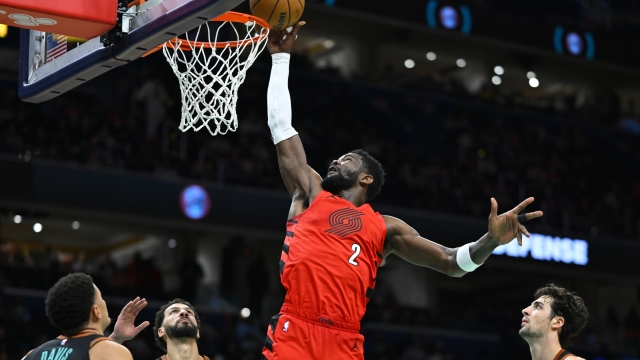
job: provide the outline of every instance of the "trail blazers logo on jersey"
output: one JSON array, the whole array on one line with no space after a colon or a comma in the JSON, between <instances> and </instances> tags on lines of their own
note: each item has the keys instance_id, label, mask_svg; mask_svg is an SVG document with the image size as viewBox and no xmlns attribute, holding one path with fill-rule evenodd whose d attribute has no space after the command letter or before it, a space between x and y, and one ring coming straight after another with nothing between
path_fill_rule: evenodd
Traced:
<instances>
[{"instance_id":1,"label":"trail blazers logo on jersey","mask_svg":"<svg viewBox=\"0 0 640 360\"><path fill-rule=\"evenodd\" d=\"M344 237L359 231L362 229L362 222L361 217L365 215L363 213L352 208L343 208L332 213L329 217L329 224L332 226L324 232L335 235L340 237Z\"/></svg>"}]
</instances>

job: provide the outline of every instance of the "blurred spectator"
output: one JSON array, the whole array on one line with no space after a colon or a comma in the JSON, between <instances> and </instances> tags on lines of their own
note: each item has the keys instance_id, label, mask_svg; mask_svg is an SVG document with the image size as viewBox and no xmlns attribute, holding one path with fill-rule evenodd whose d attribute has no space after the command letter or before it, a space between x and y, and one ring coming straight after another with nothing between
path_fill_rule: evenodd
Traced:
<instances>
[{"instance_id":1,"label":"blurred spectator","mask_svg":"<svg viewBox=\"0 0 640 360\"><path fill-rule=\"evenodd\" d=\"M467 216L485 217L491 195L499 199L501 208L509 208L525 196L533 195L546 215L539 226L557 230L640 239L640 142L637 135L612 128L618 117L618 103L613 93L581 99L559 88L556 97L539 98L520 93L501 93L489 86L470 95L451 68L418 80L396 75L394 67L358 83L347 82L330 69L318 74L296 58L290 80L295 126L303 140L309 162L322 175L331 160L354 148L362 147L380 159L388 175L387 184L376 202ZM253 186L284 191L266 120L266 105L267 67L256 63L239 93L239 131L212 139L206 132L180 134L177 121L180 117L179 88L159 75L150 79L132 65L123 69L123 76L104 78L38 106L19 101L13 86L3 90L0 113L0 152L26 160L28 156L87 165L153 173L163 177L189 177L233 185ZM136 254L130 263L120 267L109 257L99 259L58 251L48 246L40 252L8 242L0 244L0 284L20 288L45 290L62 275L73 270L95 271L94 280L115 296L139 292L165 301L161 273L152 260ZM223 250L220 293L235 306L240 304L238 287L248 284L251 311L258 315L262 308L270 309L269 314L242 319L235 315L212 315L201 330L203 353L215 359L259 359L267 321L281 302L278 293L269 290L263 257L257 256L244 277L237 271L247 254L247 245L236 237ZM502 303L489 308L468 302L445 302L438 311L402 307L388 291L372 298L363 322L464 331L487 331L500 334L505 354L517 353L519 339L511 324L518 324L518 312L502 311ZM41 312L41 301L25 302L13 297L11 305L0 296L0 358L20 359L22 349L30 349L46 332L46 338L56 336ZM454 349L446 343L417 336L407 345L384 330L376 330L366 337L367 359L421 359L437 360L453 358ZM194 302L203 271L194 252L188 251L180 269L181 297ZM620 327L615 316L607 318L610 328L621 328L628 343L638 344L640 325L636 309L631 309ZM128 345L137 359L156 358L158 353L150 337L141 337ZM92 92L90 86L118 89L113 98ZM581 342L600 346L600 326ZM633 130L638 118L625 116L618 126ZM500 1L510 7L538 8L536 4ZM144 84L136 90L131 84Z\"/></svg>"},{"instance_id":2,"label":"blurred spectator","mask_svg":"<svg viewBox=\"0 0 640 360\"><path fill-rule=\"evenodd\" d=\"M424 345L419 336L414 336L411 345L406 348L402 356L402 360L425 360L427 355L424 349Z\"/></svg>"},{"instance_id":3,"label":"blurred spectator","mask_svg":"<svg viewBox=\"0 0 640 360\"><path fill-rule=\"evenodd\" d=\"M268 293L270 286L269 281L268 270L264 260L264 256L261 254L256 257L250 265L247 274L246 284L249 291L249 308L256 316L260 317L264 297Z\"/></svg>"},{"instance_id":4,"label":"blurred spectator","mask_svg":"<svg viewBox=\"0 0 640 360\"><path fill-rule=\"evenodd\" d=\"M624 320L624 335L625 343L631 346L637 347L640 346L640 318L637 312L637 305L633 305L630 309L627 315Z\"/></svg>"},{"instance_id":5,"label":"blurred spectator","mask_svg":"<svg viewBox=\"0 0 640 360\"><path fill-rule=\"evenodd\" d=\"M6 331L4 326L0 325L0 355L4 354L8 359L9 346Z\"/></svg>"},{"instance_id":6,"label":"blurred spectator","mask_svg":"<svg viewBox=\"0 0 640 360\"><path fill-rule=\"evenodd\" d=\"M640 143L636 136L607 127L613 112L601 114L601 104L578 113L541 110L522 110L529 100L516 101L503 94L495 94L506 99L489 102L473 97L460 87L437 82L425 87L421 80L397 86L389 79L384 82L386 89L316 75L308 70L293 70L290 81L295 126L302 136L309 163L322 174L331 160L352 149L362 147L378 157L387 172L387 184L376 202L468 216L484 216L489 196L498 198L501 206L509 207L524 196L533 195L547 215L541 222L547 229L640 239L640 201L632 201L640 174ZM148 81L134 68L126 67L127 76L102 79L104 88L120 88L156 104L143 111L136 111L135 100L120 93L123 103L116 103L88 92L72 92L45 103L35 105L18 101L14 90L7 89L3 100L13 117L8 121L0 122L0 151L15 155L72 161L95 167L111 167L151 172L163 177L189 177L213 181L223 184L244 185L284 190L266 121L266 112L256 110L266 107L267 68L258 63L251 70L241 90L238 108L239 131L212 139L207 132L179 132L177 121L180 117L178 84L167 85L161 91L157 85L162 73ZM599 126L585 126L585 116L598 117ZM438 76L452 85L456 80L447 70ZM144 85L135 92L126 86L133 80ZM13 252L21 261L29 259ZM229 290L223 278L223 292ZM91 85L102 86L97 78Z\"/></svg>"},{"instance_id":7,"label":"blurred spectator","mask_svg":"<svg viewBox=\"0 0 640 360\"><path fill-rule=\"evenodd\" d=\"M145 133L148 140L156 137L159 124L165 118L166 110L165 103L168 99L166 88L162 80L159 76L154 76L144 82L141 87L134 92L133 96L136 101L143 101L145 106L146 129Z\"/></svg>"},{"instance_id":8,"label":"blurred spectator","mask_svg":"<svg viewBox=\"0 0 640 360\"><path fill-rule=\"evenodd\" d=\"M195 303L197 290L199 286L200 281L204 275L202 268L197 261L195 251L191 250L192 251L187 251L187 255L183 263L179 274L181 285L181 296L187 301Z\"/></svg>"}]
</instances>

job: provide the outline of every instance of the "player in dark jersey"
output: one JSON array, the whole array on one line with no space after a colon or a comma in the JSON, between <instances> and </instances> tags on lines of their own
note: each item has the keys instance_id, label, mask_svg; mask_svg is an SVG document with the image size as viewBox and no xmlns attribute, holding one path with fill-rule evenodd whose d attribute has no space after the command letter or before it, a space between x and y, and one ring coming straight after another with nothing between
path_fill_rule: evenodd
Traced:
<instances>
[{"instance_id":1,"label":"player in dark jersey","mask_svg":"<svg viewBox=\"0 0 640 360\"><path fill-rule=\"evenodd\" d=\"M586 306L582 298L575 293L554 284L549 284L535 291L533 304L522 310L523 317L519 335L529 344L532 360L585 360L582 358L574 355L563 349L571 344L571 339L579 333L586 326L589 316Z\"/></svg>"},{"instance_id":2,"label":"player in dark jersey","mask_svg":"<svg viewBox=\"0 0 640 360\"><path fill-rule=\"evenodd\" d=\"M197 340L199 339L200 319L198 314L190 303L181 299L175 299L162 306L156 314L154 328L154 335L157 346L167 353L156 360L209 360L208 357L199 355Z\"/></svg>"},{"instance_id":3,"label":"player in dark jersey","mask_svg":"<svg viewBox=\"0 0 640 360\"><path fill-rule=\"evenodd\" d=\"M534 198L528 198L511 211L498 215L496 201L492 197L488 232L478 240L457 248L447 248L424 238L402 220L375 212L368 204L380 191L384 181L384 172L380 163L363 150L352 151L332 162L324 179L308 166L302 142L291 124L291 105L287 84L291 49L300 28L305 23L299 22L290 32L271 30L267 44L273 63L268 92L268 123L277 152L280 171L292 200L288 216L286 235L280 261L281 282L287 292L280 313L272 318L263 350L263 359L363 359L363 337L359 333L359 326L372 290L375 286L377 269L385 257L393 253L414 264L430 268L453 277L460 277L480 266L497 246L509 243L516 238L521 245L522 235L530 236L521 222L542 216L542 212L519 214Z\"/></svg>"},{"instance_id":4,"label":"player in dark jersey","mask_svg":"<svg viewBox=\"0 0 640 360\"><path fill-rule=\"evenodd\" d=\"M63 335L46 343L31 351L22 360L83 360L132 359L131 352L119 343L132 338L150 324L146 322L137 327L132 326L137 313L146 305L146 300L138 298L128 303L123 309L114 328L114 332L110 338L104 336L104 332L111 322L105 302L90 276L82 273L74 273L61 278L49 291L45 302L46 306L46 312L52 324L60 329Z\"/></svg>"}]
</instances>

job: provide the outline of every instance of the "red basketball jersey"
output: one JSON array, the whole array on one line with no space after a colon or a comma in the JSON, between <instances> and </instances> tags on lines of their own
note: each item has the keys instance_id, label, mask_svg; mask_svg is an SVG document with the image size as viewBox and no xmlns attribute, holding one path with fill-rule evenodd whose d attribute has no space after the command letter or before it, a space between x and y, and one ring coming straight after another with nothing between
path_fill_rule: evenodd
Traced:
<instances>
[{"instance_id":1,"label":"red basketball jersey","mask_svg":"<svg viewBox=\"0 0 640 360\"><path fill-rule=\"evenodd\" d=\"M284 305L327 316L337 320L359 323L365 312L370 295L375 285L377 269L381 263L386 231L384 219L367 204L357 207L348 201L323 190L303 213L287 221L287 233L284 244L280 264L281 281L286 291Z\"/></svg>"}]
</instances>

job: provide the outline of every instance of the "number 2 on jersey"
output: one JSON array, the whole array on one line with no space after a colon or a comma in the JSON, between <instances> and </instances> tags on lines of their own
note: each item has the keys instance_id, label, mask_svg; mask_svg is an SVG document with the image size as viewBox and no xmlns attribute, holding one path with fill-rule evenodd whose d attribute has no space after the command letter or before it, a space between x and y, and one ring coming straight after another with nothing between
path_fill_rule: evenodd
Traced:
<instances>
[{"instance_id":1,"label":"number 2 on jersey","mask_svg":"<svg viewBox=\"0 0 640 360\"><path fill-rule=\"evenodd\" d=\"M356 243L354 243L351 248L354 252L350 258L348 262L353 265L356 266L358 266L358 264L355 260L360 253L361 249L360 245Z\"/></svg>"}]
</instances>

